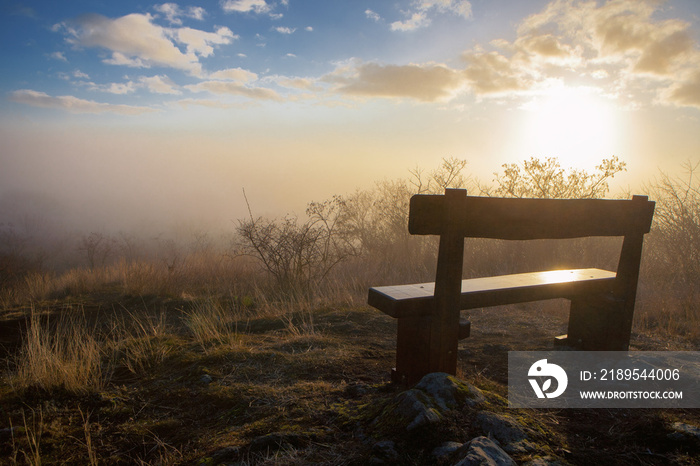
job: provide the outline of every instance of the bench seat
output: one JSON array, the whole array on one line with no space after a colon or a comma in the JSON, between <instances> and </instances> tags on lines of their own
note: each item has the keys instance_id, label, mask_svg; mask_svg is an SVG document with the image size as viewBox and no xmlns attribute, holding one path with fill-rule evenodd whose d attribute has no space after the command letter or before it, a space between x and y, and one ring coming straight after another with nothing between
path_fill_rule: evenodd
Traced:
<instances>
[{"instance_id":1,"label":"bench seat","mask_svg":"<svg viewBox=\"0 0 700 466\"><path fill-rule=\"evenodd\" d=\"M578 295L612 292L616 276L615 272L594 268L586 268L514 274L462 280L460 306L462 310L491 306L558 298L571 298ZM369 288L368 304L395 318L431 315L432 309L431 303L434 298L435 282L394 286L385 286Z\"/></svg>"}]
</instances>

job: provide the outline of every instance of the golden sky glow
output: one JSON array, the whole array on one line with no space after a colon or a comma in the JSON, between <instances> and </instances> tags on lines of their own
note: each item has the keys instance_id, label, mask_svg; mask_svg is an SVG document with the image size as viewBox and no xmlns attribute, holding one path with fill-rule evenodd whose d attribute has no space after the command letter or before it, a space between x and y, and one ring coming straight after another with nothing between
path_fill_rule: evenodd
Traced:
<instances>
[{"instance_id":1,"label":"golden sky glow","mask_svg":"<svg viewBox=\"0 0 700 466\"><path fill-rule=\"evenodd\" d=\"M0 109L0 201L22 193L39 193L54 200L70 221L101 224L112 229L131 223L191 221L226 225L246 213L241 189L245 188L259 214L302 213L307 202L350 192L384 178L406 177L412 167L434 168L444 156L467 159L470 172L487 184L502 165L536 157L559 157L563 166L590 169L613 154L627 163L628 171L616 178L619 186L633 190L662 170L676 172L684 161L700 161L700 3L693 0L533 1L529 2L444 0L385 2L270 0L147 4L132 2L64 4L35 0L3 10L3 103Z\"/></svg>"}]
</instances>

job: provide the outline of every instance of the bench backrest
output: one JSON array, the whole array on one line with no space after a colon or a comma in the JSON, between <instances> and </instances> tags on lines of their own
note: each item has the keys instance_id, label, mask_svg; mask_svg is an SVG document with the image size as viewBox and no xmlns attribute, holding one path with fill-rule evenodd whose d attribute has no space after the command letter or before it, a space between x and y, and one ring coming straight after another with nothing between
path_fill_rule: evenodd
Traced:
<instances>
[{"instance_id":1,"label":"bench backrest","mask_svg":"<svg viewBox=\"0 0 700 466\"><path fill-rule=\"evenodd\" d=\"M431 314L430 335L431 347L429 368L448 372L456 367L459 313L465 237L517 240L542 239L560 239L593 236L624 236L612 294L609 298L619 304L618 308L625 327L621 339L628 342L631 329L644 234L650 231L654 204L644 196L634 196L632 200L602 200L596 199L574 200L468 197L465 190L447 189L444 195L415 195L410 200L409 233L419 235L440 235L434 295L434 307Z\"/></svg>"},{"instance_id":2,"label":"bench backrest","mask_svg":"<svg viewBox=\"0 0 700 466\"><path fill-rule=\"evenodd\" d=\"M649 233L654 210L654 202L648 200L646 196L634 196L632 200L582 199L543 199L468 197L465 190L447 190L445 195L415 195L410 200L409 233L416 235L443 235L449 232L464 237L516 240L543 239L559 239L594 236L624 236Z\"/></svg>"}]
</instances>

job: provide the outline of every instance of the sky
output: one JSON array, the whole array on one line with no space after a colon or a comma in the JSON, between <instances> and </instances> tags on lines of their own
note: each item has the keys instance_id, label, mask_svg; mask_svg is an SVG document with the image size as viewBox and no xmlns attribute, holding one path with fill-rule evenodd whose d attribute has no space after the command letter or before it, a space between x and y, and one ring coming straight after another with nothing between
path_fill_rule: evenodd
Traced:
<instances>
[{"instance_id":1,"label":"sky","mask_svg":"<svg viewBox=\"0 0 700 466\"><path fill-rule=\"evenodd\" d=\"M445 156L468 160L467 171L487 184L504 164L534 158L559 157L562 166L590 170L614 154L627 163L627 172L616 177L621 187L637 191L661 172L680 173L683 162L700 163L700 2L696 0L615 0L607 1L543 0L234 0L151 3L140 1L4 1L0 7L0 214L6 222L27 212L52 216L77 229L110 230L151 229L179 223L230 228L233 220L247 216L244 189L255 215L303 214L306 203L371 187L377 180L405 178L414 167L435 168Z\"/></svg>"}]
</instances>

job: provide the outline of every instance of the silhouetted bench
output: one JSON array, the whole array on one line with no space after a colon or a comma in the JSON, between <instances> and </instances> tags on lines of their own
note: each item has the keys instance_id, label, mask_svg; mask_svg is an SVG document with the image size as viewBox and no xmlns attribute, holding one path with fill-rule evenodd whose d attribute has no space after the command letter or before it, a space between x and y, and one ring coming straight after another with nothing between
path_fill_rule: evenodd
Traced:
<instances>
[{"instance_id":1,"label":"silhouetted bench","mask_svg":"<svg viewBox=\"0 0 700 466\"><path fill-rule=\"evenodd\" d=\"M438 372L456 373L458 340L469 336L470 323L460 317L460 310L557 298L568 298L571 302L567 335L557 337L555 343L585 350L627 351L629 345L644 234L649 232L655 204L644 196L634 196L631 200L490 198L467 196L465 190L447 189L444 195L415 195L410 200L409 232L414 235L440 235L435 282L369 288L368 304L398 319L396 368L392 371L392 380L401 383L414 383L427 373ZM517 240L577 238L591 236L624 236L617 272L592 268L526 273L462 280L464 237Z\"/></svg>"}]
</instances>

